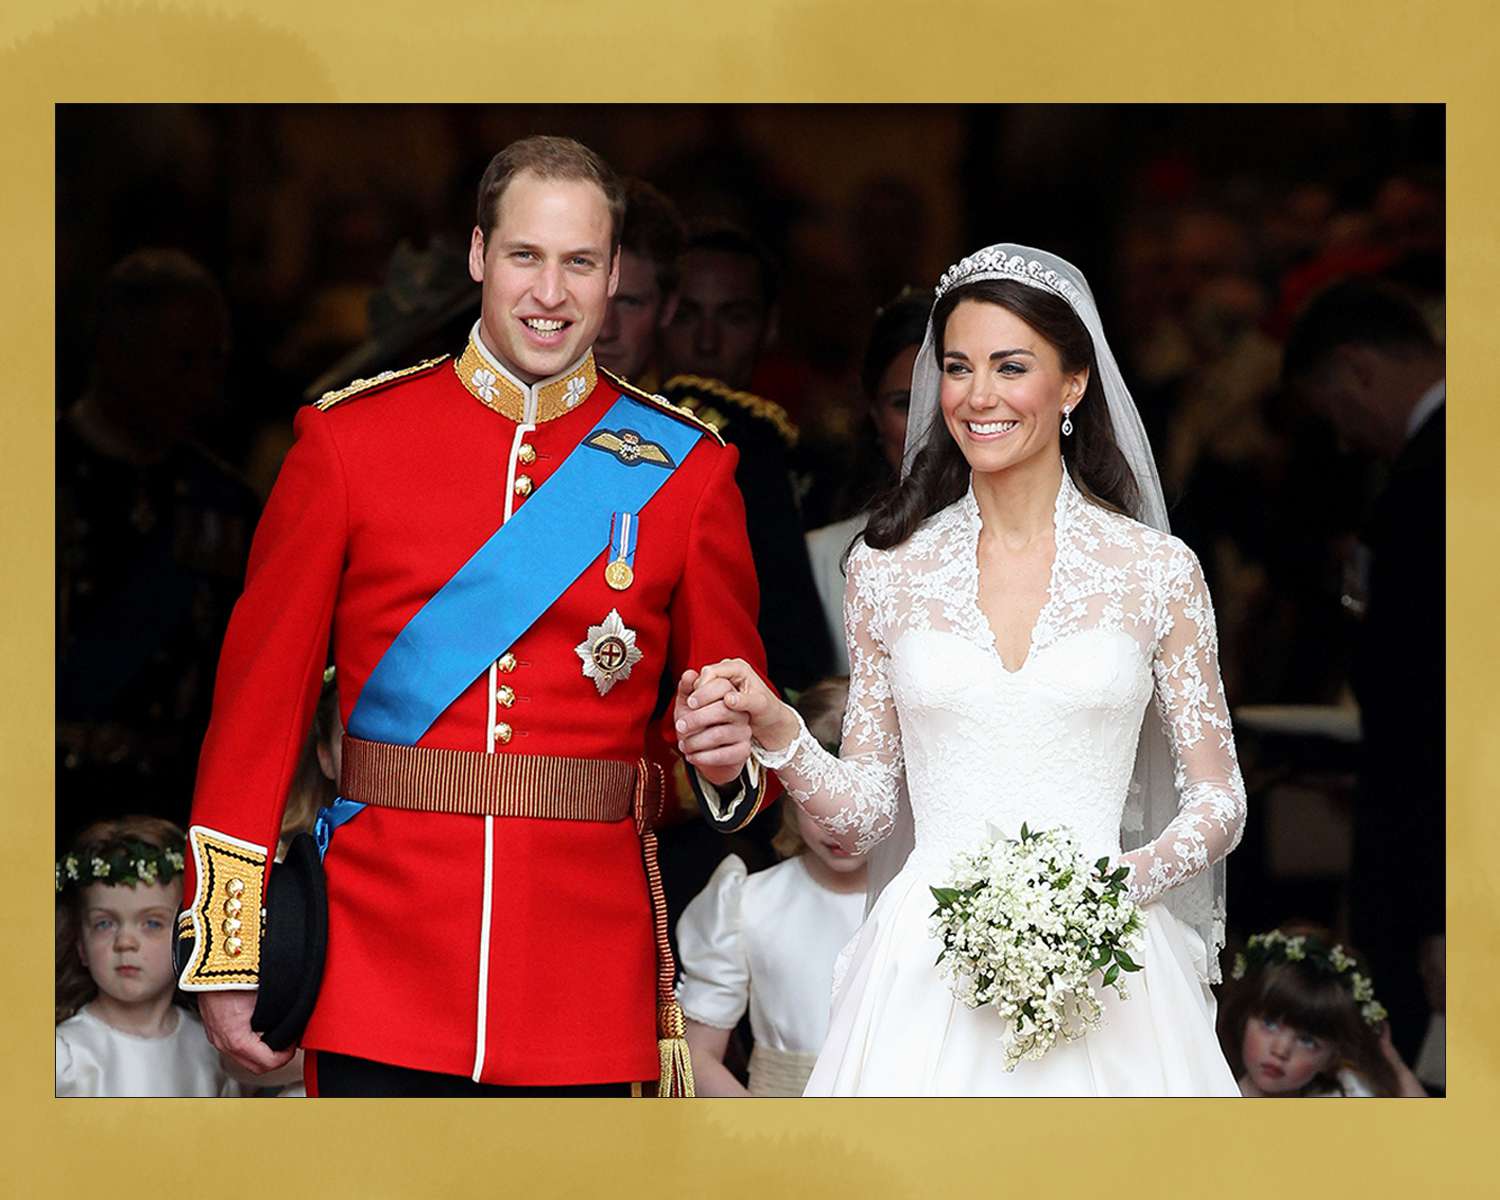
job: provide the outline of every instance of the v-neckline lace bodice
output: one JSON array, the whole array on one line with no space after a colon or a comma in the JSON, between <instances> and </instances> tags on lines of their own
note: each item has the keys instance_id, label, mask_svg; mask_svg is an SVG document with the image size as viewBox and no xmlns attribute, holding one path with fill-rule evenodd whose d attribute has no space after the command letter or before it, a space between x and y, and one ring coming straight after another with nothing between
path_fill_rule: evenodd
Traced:
<instances>
[{"instance_id":1,"label":"v-neckline lace bodice","mask_svg":"<svg viewBox=\"0 0 1500 1200\"><path fill-rule=\"evenodd\" d=\"M1244 821L1244 797L1218 665L1212 610L1197 560L1184 543L1085 499L1065 469L1054 507L1054 555L1046 598L1033 626L1025 660L1013 671L1006 667L979 598L980 510L972 488L890 550L872 550L861 541L850 555L844 612L852 674L840 757L829 755L804 731L782 754L756 752L823 826L866 848L888 832L902 796L909 796L915 825L917 869L939 872L957 850L970 849L991 825L1014 834L1023 820L1035 828L1068 824L1090 852L1118 855L1120 826L1143 716L1154 693L1174 753L1181 810L1161 838L1126 856L1136 897L1145 901L1207 868L1237 842Z\"/></svg>"},{"instance_id":2,"label":"v-neckline lace bodice","mask_svg":"<svg viewBox=\"0 0 1500 1200\"><path fill-rule=\"evenodd\" d=\"M982 645L987 643L999 668L1009 676L1019 675L1033 659L1037 644L1037 632L1046 630L1053 597L1061 546L1065 543L1067 529L1074 512L1074 499L1081 499L1064 469L1058 491L1053 503L1052 516L1054 551L1048 567L1045 597L1028 632L1024 657L1015 669L1006 665L995 630L981 604L980 540L983 530L983 522L972 482L959 503L966 537L972 538L972 552L969 557L974 569L972 577L963 584L972 595L980 627L975 640Z\"/></svg>"}]
</instances>

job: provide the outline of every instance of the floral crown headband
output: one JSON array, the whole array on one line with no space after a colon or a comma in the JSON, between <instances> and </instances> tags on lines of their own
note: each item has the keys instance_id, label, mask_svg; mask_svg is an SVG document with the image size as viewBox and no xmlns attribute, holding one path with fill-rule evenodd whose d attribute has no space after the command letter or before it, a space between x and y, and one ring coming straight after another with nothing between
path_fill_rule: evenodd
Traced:
<instances>
[{"instance_id":1,"label":"floral crown headband","mask_svg":"<svg viewBox=\"0 0 1500 1200\"><path fill-rule=\"evenodd\" d=\"M57 893L70 886L84 887L96 882L132 886L142 883L149 885L168 882L183 873L184 857L182 844L159 846L136 839L126 838L112 840L85 847L58 860L55 867Z\"/></svg>"},{"instance_id":2,"label":"floral crown headband","mask_svg":"<svg viewBox=\"0 0 1500 1200\"><path fill-rule=\"evenodd\" d=\"M1011 279L1056 293L1076 307L1084 303L1083 293L1073 283L1053 269L1036 260L1028 259L1019 254L1008 255L998 247L988 247L963 258L944 272L936 288L936 298L940 298L947 292L960 285L988 279Z\"/></svg>"},{"instance_id":3,"label":"floral crown headband","mask_svg":"<svg viewBox=\"0 0 1500 1200\"><path fill-rule=\"evenodd\" d=\"M1231 974L1233 979L1240 980L1249 972L1284 963L1305 963L1319 972L1336 978L1351 991L1354 1001L1360 1005L1360 1015L1367 1024L1375 1027L1388 1018L1387 1010L1375 999L1371 979L1355 969L1357 962L1339 943L1327 948L1318 938L1305 935L1289 937L1277 929L1263 934L1252 935L1247 941L1245 952L1236 954Z\"/></svg>"}]
</instances>

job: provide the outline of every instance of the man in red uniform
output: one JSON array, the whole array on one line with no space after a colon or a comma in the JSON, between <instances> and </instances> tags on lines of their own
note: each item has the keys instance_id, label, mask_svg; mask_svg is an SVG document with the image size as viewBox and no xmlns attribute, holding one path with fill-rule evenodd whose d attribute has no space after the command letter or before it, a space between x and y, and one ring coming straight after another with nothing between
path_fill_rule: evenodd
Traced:
<instances>
[{"instance_id":1,"label":"man in red uniform","mask_svg":"<svg viewBox=\"0 0 1500 1200\"><path fill-rule=\"evenodd\" d=\"M345 728L340 800L326 825L327 959L304 1042L310 1094L483 1094L519 1090L607 1093L670 1075L659 1052L679 1035L650 826L662 787L642 758L646 727L684 668L748 652L764 666L755 624L758 596L734 474L737 454L691 416L596 369L591 350L617 279L621 192L612 172L591 150L562 138L526 138L497 155L483 178L469 271L482 286L482 314L461 354L352 384L299 413L296 435L254 540L245 590L227 630L195 795L180 942L181 986L196 991L211 1041L256 1071L285 1062L253 1029L268 867L291 774L316 700L331 635ZM764 805L765 780L741 772L743 725L718 754L695 752L696 786L714 823L734 829Z\"/></svg>"}]
</instances>

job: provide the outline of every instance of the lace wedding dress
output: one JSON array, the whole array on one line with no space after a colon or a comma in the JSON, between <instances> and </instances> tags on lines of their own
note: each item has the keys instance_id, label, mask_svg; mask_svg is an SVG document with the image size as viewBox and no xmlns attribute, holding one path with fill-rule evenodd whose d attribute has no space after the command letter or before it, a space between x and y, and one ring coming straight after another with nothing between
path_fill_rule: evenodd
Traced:
<instances>
[{"instance_id":1,"label":"lace wedding dress","mask_svg":"<svg viewBox=\"0 0 1500 1200\"><path fill-rule=\"evenodd\" d=\"M1245 802L1218 665L1212 609L1196 558L1181 541L1086 501L1065 472L1054 509L1056 551L1048 591L1023 664L1007 670L978 601L979 510L972 491L928 520L903 544L882 552L859 544L849 558L845 613L852 683L839 759L825 752L804 730L782 753L756 752L822 825L868 848L890 829L906 787L915 829L915 848L845 951L835 983L831 1027L805 1094L944 1095L1239 1095L1217 1042L1202 939L1155 900L1232 850L1244 826ZM1024 821L1033 829L1070 826L1090 861L1107 854L1130 865L1132 895L1145 906L1146 930L1126 1001L1104 991L1104 1028L1006 1072L998 1043L999 1015L959 1004L934 965L940 946L929 934L930 885L944 883L954 853L978 846L992 824L1014 837ZM1175 759L1180 812L1157 840L1122 857L1119 831L1143 716L1154 691Z\"/></svg>"}]
</instances>

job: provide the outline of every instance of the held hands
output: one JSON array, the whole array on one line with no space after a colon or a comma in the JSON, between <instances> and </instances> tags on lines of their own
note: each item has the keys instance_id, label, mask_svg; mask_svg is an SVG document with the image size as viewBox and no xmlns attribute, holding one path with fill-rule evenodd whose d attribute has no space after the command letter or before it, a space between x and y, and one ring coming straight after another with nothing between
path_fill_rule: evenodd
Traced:
<instances>
[{"instance_id":1,"label":"held hands","mask_svg":"<svg viewBox=\"0 0 1500 1200\"><path fill-rule=\"evenodd\" d=\"M250 1019L255 1006L257 993L249 990L202 992L198 998L199 1013L212 1046L257 1076L283 1066L291 1060L297 1051L293 1047L278 1052L270 1049L258 1034L250 1028Z\"/></svg>"},{"instance_id":2,"label":"held hands","mask_svg":"<svg viewBox=\"0 0 1500 1200\"><path fill-rule=\"evenodd\" d=\"M749 757L751 738L768 750L782 750L797 735L798 725L795 715L742 659L725 659L698 672L688 670L679 682L674 707L674 721L683 755L704 777L717 784L726 783L737 776Z\"/></svg>"}]
</instances>

